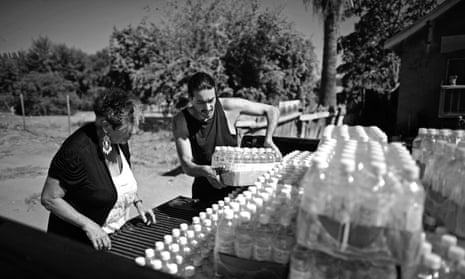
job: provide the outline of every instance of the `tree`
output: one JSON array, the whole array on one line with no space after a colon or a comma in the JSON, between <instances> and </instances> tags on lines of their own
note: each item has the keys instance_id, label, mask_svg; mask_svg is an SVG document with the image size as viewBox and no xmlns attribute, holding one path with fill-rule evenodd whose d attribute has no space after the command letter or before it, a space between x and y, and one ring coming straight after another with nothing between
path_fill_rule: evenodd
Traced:
<instances>
[{"instance_id":1,"label":"tree","mask_svg":"<svg viewBox=\"0 0 465 279\"><path fill-rule=\"evenodd\" d=\"M391 50L384 49L384 42L389 38L406 28L422 16L429 12L436 4L436 0L427 0L423 1L415 0L388 0L380 2L373 0L360 0L352 7L346 10L346 16L355 16L359 17L359 21L355 25L355 31L339 39L339 46L343 53L342 58L344 63L338 67L338 72L343 74L343 85L350 91L371 90L382 94L390 92L399 85L399 79L400 58Z\"/></svg>"},{"instance_id":2,"label":"tree","mask_svg":"<svg viewBox=\"0 0 465 279\"><path fill-rule=\"evenodd\" d=\"M15 83L15 96L18 96L21 92L24 96L24 100L25 110L27 115L66 114L66 95L70 95L70 102L72 110L74 110L79 107L79 99L75 92L76 89L72 82L65 80L62 76L52 73L44 73L32 72L23 76L19 81ZM21 106L18 98L16 98L15 110L19 113L21 112Z\"/></svg>"},{"instance_id":3,"label":"tree","mask_svg":"<svg viewBox=\"0 0 465 279\"><path fill-rule=\"evenodd\" d=\"M280 100L293 99L300 99L304 93L310 92L314 84L314 72L316 68L316 60L312 43L304 38L293 30L292 25L280 17L280 10L262 12L253 23L252 31L240 37L231 43L223 59L225 66L225 73L229 76L228 84L233 90L240 91L241 97L247 92L251 92L252 96L257 96L255 100L263 101L276 99ZM240 90L244 88L254 88L262 93L258 94L253 90Z\"/></svg>"},{"instance_id":4,"label":"tree","mask_svg":"<svg viewBox=\"0 0 465 279\"><path fill-rule=\"evenodd\" d=\"M324 36L323 53L321 77L320 97L320 101L323 106L329 106L329 110L334 110L336 106L336 80L337 46L337 37L338 23L341 18L341 13L345 0L303 0L306 5L311 4L315 13L319 13L323 17L324 27Z\"/></svg>"},{"instance_id":5,"label":"tree","mask_svg":"<svg viewBox=\"0 0 465 279\"><path fill-rule=\"evenodd\" d=\"M313 83L313 73L315 66L313 47L310 41L304 39L284 20L279 11L260 11L257 0L250 1L246 0L233 1L223 0L191 0L187 1L170 1L161 24L150 23L143 21L136 27L127 27L121 30L115 30L112 35L110 51L112 59L112 78L118 86L134 91L146 102L165 101L170 104L186 93L186 78L196 71L202 70L211 73L217 80L219 93L235 91L237 93L242 88L251 88L240 92L257 92L256 97L278 95L284 98L298 97L304 93L299 88L311 87Z\"/></svg>"},{"instance_id":6,"label":"tree","mask_svg":"<svg viewBox=\"0 0 465 279\"><path fill-rule=\"evenodd\" d=\"M345 16L355 16L359 18L355 26L354 32L340 38L338 43L342 53L342 63L337 69L339 73L343 74L343 84L347 92L348 113L359 114L366 111L365 102L366 94L378 94L369 99L379 99L390 100L390 95L399 85L399 79L400 59L394 51L384 49L384 44L387 39L402 31L435 7L437 0L388 0L384 1L366 0L355 1L355 5L345 11ZM369 121L376 121L372 116Z\"/></svg>"}]
</instances>

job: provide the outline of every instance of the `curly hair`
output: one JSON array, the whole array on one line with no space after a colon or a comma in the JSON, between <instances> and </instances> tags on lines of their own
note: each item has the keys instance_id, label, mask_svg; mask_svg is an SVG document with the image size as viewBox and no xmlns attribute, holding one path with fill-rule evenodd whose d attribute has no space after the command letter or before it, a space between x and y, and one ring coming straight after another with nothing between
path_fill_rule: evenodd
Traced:
<instances>
[{"instance_id":1,"label":"curly hair","mask_svg":"<svg viewBox=\"0 0 465 279\"><path fill-rule=\"evenodd\" d=\"M134 114L139 103L139 101L132 93L121 90L123 89L113 88L103 90L94 101L93 109L96 115L102 117L111 124L114 128L118 127L122 125L124 119L128 119L134 124Z\"/></svg>"},{"instance_id":2,"label":"curly hair","mask_svg":"<svg viewBox=\"0 0 465 279\"><path fill-rule=\"evenodd\" d=\"M216 88L216 84L214 78L210 75L204 72L197 72L190 77L187 86L188 84L188 93L189 97L193 97L194 92L195 92L206 89L214 89Z\"/></svg>"}]
</instances>

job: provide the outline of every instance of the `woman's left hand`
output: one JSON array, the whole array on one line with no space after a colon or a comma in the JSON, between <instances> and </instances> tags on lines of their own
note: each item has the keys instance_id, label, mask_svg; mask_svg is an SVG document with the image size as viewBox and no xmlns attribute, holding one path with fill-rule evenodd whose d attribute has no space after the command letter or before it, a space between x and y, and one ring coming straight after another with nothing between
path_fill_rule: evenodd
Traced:
<instances>
[{"instance_id":1,"label":"woman's left hand","mask_svg":"<svg viewBox=\"0 0 465 279\"><path fill-rule=\"evenodd\" d=\"M147 225L151 225L152 223L156 223L156 219L155 215L152 210L148 209L146 209L143 205L141 201L135 203L135 206L144 223Z\"/></svg>"}]
</instances>

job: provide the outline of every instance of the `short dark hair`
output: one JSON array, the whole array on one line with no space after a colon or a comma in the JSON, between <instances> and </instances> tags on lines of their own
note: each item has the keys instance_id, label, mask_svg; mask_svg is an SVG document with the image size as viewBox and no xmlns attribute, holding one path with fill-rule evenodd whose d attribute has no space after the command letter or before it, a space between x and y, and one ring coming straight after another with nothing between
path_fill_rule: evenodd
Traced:
<instances>
[{"instance_id":1,"label":"short dark hair","mask_svg":"<svg viewBox=\"0 0 465 279\"><path fill-rule=\"evenodd\" d=\"M210 75L204 72L197 72L189 78L188 84L188 93L189 97L193 97L194 92L207 89L216 89L216 86L214 78Z\"/></svg>"},{"instance_id":2,"label":"short dark hair","mask_svg":"<svg viewBox=\"0 0 465 279\"><path fill-rule=\"evenodd\" d=\"M134 122L134 113L137 106L139 102L137 98L131 93L118 88L111 88L102 90L94 101L93 109L96 115L102 117L107 121L115 128L121 126L124 118L128 118L132 122Z\"/></svg>"}]
</instances>

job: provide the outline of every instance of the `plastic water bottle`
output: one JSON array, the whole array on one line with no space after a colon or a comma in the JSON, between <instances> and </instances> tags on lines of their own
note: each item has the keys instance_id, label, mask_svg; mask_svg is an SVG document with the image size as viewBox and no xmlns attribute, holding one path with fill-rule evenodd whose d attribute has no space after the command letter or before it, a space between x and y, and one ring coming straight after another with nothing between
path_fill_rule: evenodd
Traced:
<instances>
[{"instance_id":1,"label":"plastic water bottle","mask_svg":"<svg viewBox=\"0 0 465 279\"><path fill-rule=\"evenodd\" d=\"M416 279L439 279L440 274L439 274L441 266L441 257L433 253L431 253L424 256L423 261L419 269L416 273L414 277Z\"/></svg>"},{"instance_id":2,"label":"plastic water bottle","mask_svg":"<svg viewBox=\"0 0 465 279\"><path fill-rule=\"evenodd\" d=\"M465 277L465 260L461 260L463 261L460 261L456 269L452 271L449 275L444 278L447 279L464 279ZM443 279L442 277L441 279Z\"/></svg>"},{"instance_id":3,"label":"plastic water bottle","mask_svg":"<svg viewBox=\"0 0 465 279\"><path fill-rule=\"evenodd\" d=\"M283 264L287 264L289 261L291 252L295 243L295 233L294 228L291 227L291 216L285 214L281 216L278 229L273 240L273 261L277 263Z\"/></svg>"},{"instance_id":4,"label":"plastic water bottle","mask_svg":"<svg viewBox=\"0 0 465 279\"><path fill-rule=\"evenodd\" d=\"M195 267L191 265L186 265L184 269L184 271L182 277L185 278L193 278L195 276L196 272Z\"/></svg>"},{"instance_id":5,"label":"plastic water bottle","mask_svg":"<svg viewBox=\"0 0 465 279\"><path fill-rule=\"evenodd\" d=\"M311 278L312 274L311 270L312 264L312 256L309 250L305 246L296 245L293 250L291 255L289 276L288 279L307 279Z\"/></svg>"},{"instance_id":6,"label":"plastic water bottle","mask_svg":"<svg viewBox=\"0 0 465 279\"><path fill-rule=\"evenodd\" d=\"M145 262L146 264L151 262L155 257L155 250L151 248L147 248L149 249L145 249Z\"/></svg>"},{"instance_id":7,"label":"plastic water bottle","mask_svg":"<svg viewBox=\"0 0 465 279\"><path fill-rule=\"evenodd\" d=\"M162 252L161 253L161 260L163 265L162 266L162 271L168 273L170 269L169 266L169 265L175 263L172 261L171 254L169 251L164 251Z\"/></svg>"},{"instance_id":8,"label":"plastic water bottle","mask_svg":"<svg viewBox=\"0 0 465 279\"><path fill-rule=\"evenodd\" d=\"M221 157L220 151L220 147L218 146L216 146L213 154L211 160L211 167L215 169L220 167L220 162L221 160L220 155Z\"/></svg>"},{"instance_id":9,"label":"plastic water bottle","mask_svg":"<svg viewBox=\"0 0 465 279\"><path fill-rule=\"evenodd\" d=\"M236 231L234 243L235 252L237 257L247 259L251 259L252 257L253 233L253 229L251 221L251 216L250 212L246 211L241 211L239 222L236 227Z\"/></svg>"},{"instance_id":10,"label":"plastic water bottle","mask_svg":"<svg viewBox=\"0 0 465 279\"><path fill-rule=\"evenodd\" d=\"M455 236L448 234L446 234L441 237L441 240L437 251L436 251L438 255L445 259L447 257L448 253L450 247L458 245L457 244L457 239ZM433 246L433 250L434 252L434 248Z\"/></svg>"},{"instance_id":11,"label":"plastic water bottle","mask_svg":"<svg viewBox=\"0 0 465 279\"><path fill-rule=\"evenodd\" d=\"M145 266L146 264L146 259L144 257L140 256L138 257L137 257L134 259L136 264L140 266Z\"/></svg>"},{"instance_id":12,"label":"plastic water bottle","mask_svg":"<svg viewBox=\"0 0 465 279\"><path fill-rule=\"evenodd\" d=\"M226 209L223 217L218 224L216 238L215 243L215 247L216 253L222 253L232 255L234 255L234 246L235 228L235 224L233 219L234 217L234 211L230 210L231 209Z\"/></svg>"},{"instance_id":13,"label":"plastic water bottle","mask_svg":"<svg viewBox=\"0 0 465 279\"><path fill-rule=\"evenodd\" d=\"M455 271L458 267L460 262L465 259L465 249L462 248L457 246L454 246L450 247L447 254L447 258L444 259L442 263L441 274L441 278L448 278L445 276L447 276Z\"/></svg>"},{"instance_id":14,"label":"plastic water bottle","mask_svg":"<svg viewBox=\"0 0 465 279\"><path fill-rule=\"evenodd\" d=\"M259 222L255 229L254 233L255 239L253 246L253 256L255 260L260 261L271 261L272 252L272 248L273 230L269 223L270 219L270 216L266 214L261 214L259 217Z\"/></svg>"}]
</instances>

